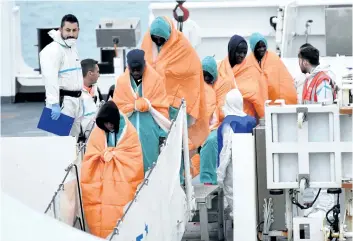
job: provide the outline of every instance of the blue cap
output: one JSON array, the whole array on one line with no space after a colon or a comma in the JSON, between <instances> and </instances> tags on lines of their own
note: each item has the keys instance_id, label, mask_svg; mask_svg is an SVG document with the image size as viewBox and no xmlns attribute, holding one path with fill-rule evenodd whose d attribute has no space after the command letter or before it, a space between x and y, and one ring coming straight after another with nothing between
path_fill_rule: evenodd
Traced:
<instances>
[{"instance_id":1,"label":"blue cap","mask_svg":"<svg viewBox=\"0 0 353 241\"><path fill-rule=\"evenodd\" d=\"M130 51L129 51L127 55L127 62L129 67L131 68L138 67L136 66L144 67L145 63L145 52L142 50L138 49L134 49Z\"/></svg>"}]
</instances>

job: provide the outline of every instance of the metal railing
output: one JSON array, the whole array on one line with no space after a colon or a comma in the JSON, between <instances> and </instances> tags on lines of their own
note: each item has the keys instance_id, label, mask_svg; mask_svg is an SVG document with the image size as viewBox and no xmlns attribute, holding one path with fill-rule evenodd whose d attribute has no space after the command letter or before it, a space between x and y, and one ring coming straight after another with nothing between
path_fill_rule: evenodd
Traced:
<instances>
[{"instance_id":1,"label":"metal railing","mask_svg":"<svg viewBox=\"0 0 353 241\"><path fill-rule=\"evenodd\" d=\"M64 190L65 182L68 176L72 169L73 167L75 170L75 175L77 186L77 190L79 198L80 210L81 216L81 220L77 215L73 225L74 226L75 226L78 220L80 225L81 230L86 231L85 226L84 214L83 207L81 192L80 184L77 165L73 163L71 163L65 170L66 173L62 181L59 185L57 190L55 192L44 213L46 214L51 208L53 208L54 218L56 218L55 199L60 192ZM81 154L84 149L86 145L83 143L79 144L79 148L76 154L77 154L77 158L80 158L79 154Z\"/></svg>"}]
</instances>

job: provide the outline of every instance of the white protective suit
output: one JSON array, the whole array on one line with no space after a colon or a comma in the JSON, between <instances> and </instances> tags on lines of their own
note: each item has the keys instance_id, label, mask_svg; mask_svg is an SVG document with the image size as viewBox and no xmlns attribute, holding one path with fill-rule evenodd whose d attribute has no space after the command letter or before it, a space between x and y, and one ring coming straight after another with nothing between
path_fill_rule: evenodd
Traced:
<instances>
[{"instance_id":1,"label":"white protective suit","mask_svg":"<svg viewBox=\"0 0 353 241\"><path fill-rule=\"evenodd\" d=\"M223 147L220 153L219 160L220 158L220 163L217 169L217 181L219 186L223 187L226 200L232 211L233 209L233 178L232 151L232 137L233 131L229 124L224 125L222 130L223 140ZM246 116L246 114L243 110L243 98L241 94L238 89L232 89L226 96L225 104L223 108L224 113L225 117L229 115L234 115L242 117ZM230 214L232 217L232 212Z\"/></svg>"},{"instance_id":2,"label":"white protective suit","mask_svg":"<svg viewBox=\"0 0 353 241\"><path fill-rule=\"evenodd\" d=\"M83 87L83 79L80 61L76 45L69 47L62 38L60 31L52 30L47 34L53 38L53 42L47 45L40 53L40 65L46 91L46 105L49 109L54 104L59 104L59 89L74 91L81 91ZM83 115L82 104L82 99L73 97L65 96L63 101L61 113L76 118L70 133L71 136L78 136L80 132L80 123Z\"/></svg>"},{"instance_id":3,"label":"white protective suit","mask_svg":"<svg viewBox=\"0 0 353 241\"><path fill-rule=\"evenodd\" d=\"M81 123L81 129L86 138L88 139L90 133L93 128L95 121L96 115L101 104L102 99L100 99L97 85L93 85L92 88L92 96L84 87L83 89L81 99L82 97L83 103L83 117ZM96 98L96 102L94 101Z\"/></svg>"}]
</instances>

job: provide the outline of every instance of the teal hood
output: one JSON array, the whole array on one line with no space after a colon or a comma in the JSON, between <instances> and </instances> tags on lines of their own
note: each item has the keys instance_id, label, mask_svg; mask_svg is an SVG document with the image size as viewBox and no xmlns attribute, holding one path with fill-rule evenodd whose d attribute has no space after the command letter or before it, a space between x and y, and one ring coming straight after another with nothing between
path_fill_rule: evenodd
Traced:
<instances>
[{"instance_id":1,"label":"teal hood","mask_svg":"<svg viewBox=\"0 0 353 241\"><path fill-rule=\"evenodd\" d=\"M162 17L157 17L152 23L150 27L150 34L153 35L164 38L166 41L170 38L171 32L171 27L167 21Z\"/></svg>"},{"instance_id":2,"label":"teal hood","mask_svg":"<svg viewBox=\"0 0 353 241\"><path fill-rule=\"evenodd\" d=\"M202 61L202 67L204 71L206 71L211 74L215 82L217 80L218 74L217 68L217 64L214 58L210 56L206 56Z\"/></svg>"},{"instance_id":3,"label":"teal hood","mask_svg":"<svg viewBox=\"0 0 353 241\"><path fill-rule=\"evenodd\" d=\"M261 41L263 41L265 44L267 49L268 47L267 41L263 35L257 32L251 35L249 40L250 44L250 49L251 47L252 52L254 52L256 44Z\"/></svg>"}]
</instances>

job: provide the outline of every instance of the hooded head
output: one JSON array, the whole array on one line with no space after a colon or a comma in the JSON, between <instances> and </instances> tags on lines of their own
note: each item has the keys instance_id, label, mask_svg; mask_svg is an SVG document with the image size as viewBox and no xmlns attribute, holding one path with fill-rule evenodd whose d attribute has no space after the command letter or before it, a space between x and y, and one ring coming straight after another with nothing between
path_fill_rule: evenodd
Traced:
<instances>
[{"instance_id":1,"label":"hooded head","mask_svg":"<svg viewBox=\"0 0 353 241\"><path fill-rule=\"evenodd\" d=\"M171 33L171 27L167 20L166 20L162 17L157 17L152 23L150 27L150 33L152 41L158 46L162 46L165 42L169 40Z\"/></svg>"},{"instance_id":2,"label":"hooded head","mask_svg":"<svg viewBox=\"0 0 353 241\"><path fill-rule=\"evenodd\" d=\"M206 56L202 61L203 74L205 82L208 84L214 84L217 79L218 75L217 66L217 64L214 58L210 56Z\"/></svg>"},{"instance_id":3,"label":"hooded head","mask_svg":"<svg viewBox=\"0 0 353 241\"><path fill-rule=\"evenodd\" d=\"M97 115L96 122L96 123L98 127L106 132L118 132L119 130L120 117L120 113L117 106L116 105L113 101L108 101L101 107Z\"/></svg>"},{"instance_id":4,"label":"hooded head","mask_svg":"<svg viewBox=\"0 0 353 241\"><path fill-rule=\"evenodd\" d=\"M259 33L253 33L250 37L249 41L250 43L250 47L253 52L255 56L260 61L265 54L268 48L267 41L264 37L264 36Z\"/></svg>"},{"instance_id":5,"label":"hooded head","mask_svg":"<svg viewBox=\"0 0 353 241\"><path fill-rule=\"evenodd\" d=\"M248 47L246 40L242 37L238 35L233 35L235 36L232 36L228 44L228 56L231 67L233 67L237 64L241 64L247 55Z\"/></svg>"},{"instance_id":6,"label":"hooded head","mask_svg":"<svg viewBox=\"0 0 353 241\"><path fill-rule=\"evenodd\" d=\"M232 90L228 92L225 98L225 104L223 108L223 109L225 116L231 115L242 116L246 116L246 115L243 110L243 98L239 90L237 89L232 89Z\"/></svg>"},{"instance_id":7,"label":"hooded head","mask_svg":"<svg viewBox=\"0 0 353 241\"><path fill-rule=\"evenodd\" d=\"M142 78L145 66L145 53L143 50L137 49L135 49L128 52L127 57L128 69L129 67L130 74L134 79L135 80L139 80Z\"/></svg>"}]
</instances>

